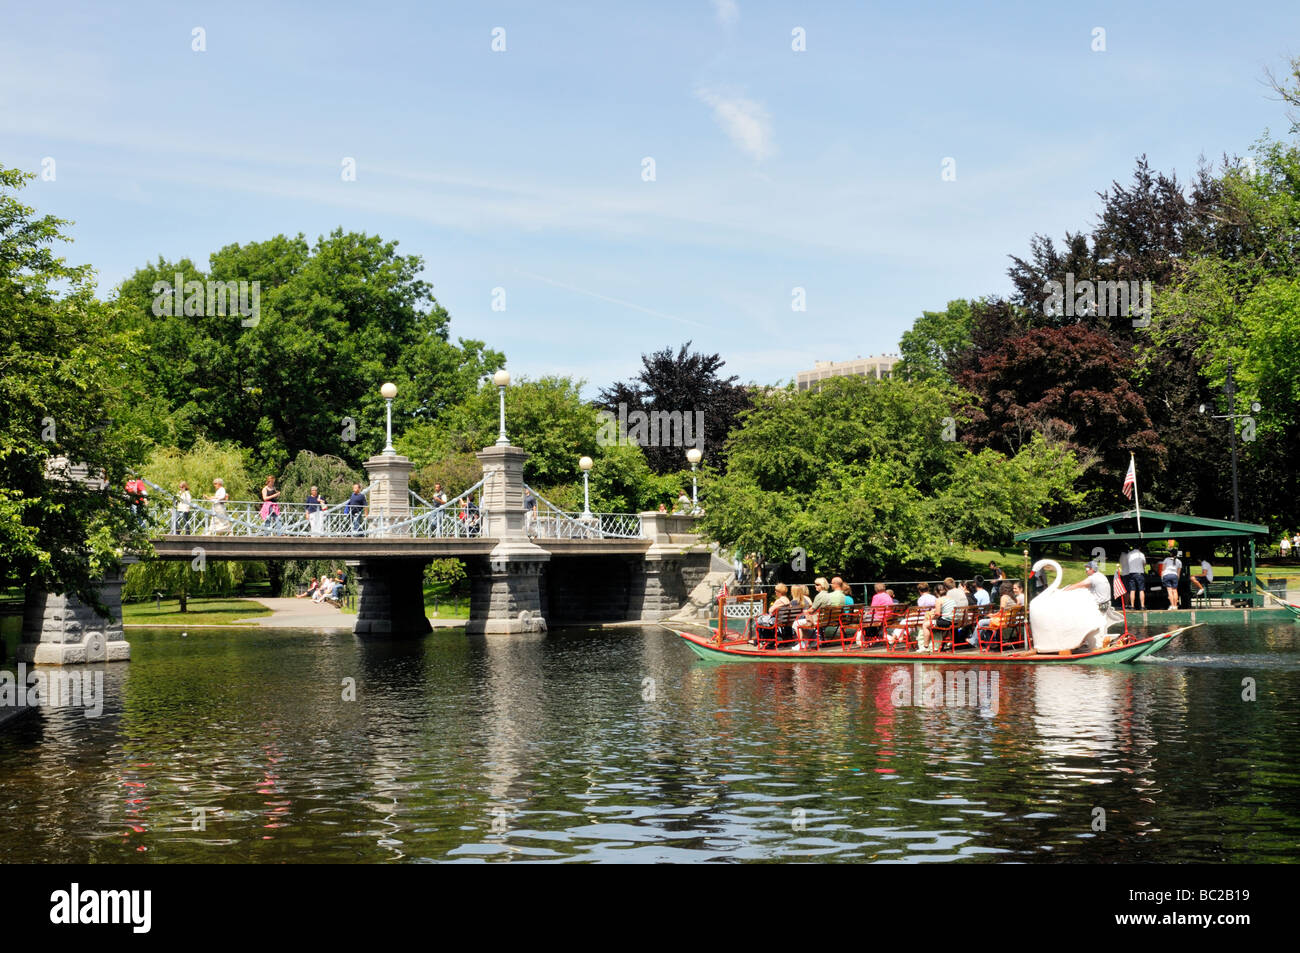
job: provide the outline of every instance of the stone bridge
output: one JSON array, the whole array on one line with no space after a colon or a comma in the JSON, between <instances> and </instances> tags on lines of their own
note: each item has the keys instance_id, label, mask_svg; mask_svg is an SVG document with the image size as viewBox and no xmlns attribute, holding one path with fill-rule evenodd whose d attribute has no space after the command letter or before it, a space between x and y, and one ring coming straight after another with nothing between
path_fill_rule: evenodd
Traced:
<instances>
[{"instance_id":1,"label":"stone bridge","mask_svg":"<svg viewBox=\"0 0 1300 953\"><path fill-rule=\"evenodd\" d=\"M370 480L364 523L346 512L334 526L281 523L282 531L241 532L224 506L214 514L210 504L196 504L194 517L178 522L174 508L151 496L151 510L168 514L153 541L156 558L182 560L343 559L354 566L360 594L354 633L365 638L417 637L431 631L423 603L423 572L430 559L457 558L465 563L471 582L469 633L492 634L544 631L550 625L662 619L675 613L709 570L713 552L696 535L694 516L647 512L614 520L594 514L548 513L525 519L523 465L528 453L517 447L496 445L477 453L485 473L478 498L418 513L408 486L412 461L388 450L365 461ZM27 597L19 660L58 664L130 658L120 624L121 575L103 582L100 596L115 612L116 622L104 620L72 597L31 591Z\"/></svg>"}]
</instances>

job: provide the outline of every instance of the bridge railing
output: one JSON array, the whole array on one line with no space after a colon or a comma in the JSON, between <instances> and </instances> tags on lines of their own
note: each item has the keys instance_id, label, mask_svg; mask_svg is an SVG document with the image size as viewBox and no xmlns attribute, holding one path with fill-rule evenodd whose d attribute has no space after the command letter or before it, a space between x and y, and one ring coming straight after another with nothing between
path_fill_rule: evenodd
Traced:
<instances>
[{"instance_id":1,"label":"bridge railing","mask_svg":"<svg viewBox=\"0 0 1300 953\"><path fill-rule=\"evenodd\" d=\"M525 529L530 535L542 538L561 539L597 539L614 538L635 539L644 538L641 517L637 514L592 513L586 518L582 514L565 512L531 488L526 486L539 503L538 514L527 519Z\"/></svg>"},{"instance_id":2,"label":"bridge railing","mask_svg":"<svg viewBox=\"0 0 1300 953\"><path fill-rule=\"evenodd\" d=\"M486 513L477 504L473 495L481 486L481 482L442 506L433 506L422 500L400 519L341 502L331 505L313 506L303 503L281 503L268 507L261 501L229 501L193 500L184 511L182 502L169 491L146 480L152 491L144 508L143 518L151 535L266 537L313 537L328 538L410 536L425 538L473 538L481 535ZM369 490L368 485L360 491L365 497Z\"/></svg>"}]
</instances>

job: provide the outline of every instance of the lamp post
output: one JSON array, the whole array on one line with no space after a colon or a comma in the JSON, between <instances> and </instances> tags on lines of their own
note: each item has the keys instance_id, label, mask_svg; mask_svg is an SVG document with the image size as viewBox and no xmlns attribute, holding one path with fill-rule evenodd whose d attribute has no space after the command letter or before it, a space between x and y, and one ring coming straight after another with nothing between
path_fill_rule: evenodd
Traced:
<instances>
[{"instance_id":1,"label":"lamp post","mask_svg":"<svg viewBox=\"0 0 1300 953\"><path fill-rule=\"evenodd\" d=\"M691 466L692 476L692 503L693 509L698 507L697 467L702 458L702 451L698 448L694 447L686 450L686 456Z\"/></svg>"},{"instance_id":2,"label":"lamp post","mask_svg":"<svg viewBox=\"0 0 1300 953\"><path fill-rule=\"evenodd\" d=\"M589 497L589 486L588 475L593 465L593 459L587 456L583 456L578 463L583 473L584 489L584 509L580 517L581 520L588 521L592 519L593 515L590 510Z\"/></svg>"},{"instance_id":3,"label":"lamp post","mask_svg":"<svg viewBox=\"0 0 1300 953\"><path fill-rule=\"evenodd\" d=\"M494 374L493 380L499 391L499 418L500 422L498 439L496 441L496 446L509 446L510 443L506 434L505 423L505 391L510 382L510 375L504 368Z\"/></svg>"},{"instance_id":4,"label":"lamp post","mask_svg":"<svg viewBox=\"0 0 1300 953\"><path fill-rule=\"evenodd\" d=\"M396 452L392 442L392 402L397 394L397 388L392 382L386 382L381 387L381 394L386 402L386 444L382 454L394 456Z\"/></svg>"},{"instance_id":5,"label":"lamp post","mask_svg":"<svg viewBox=\"0 0 1300 953\"><path fill-rule=\"evenodd\" d=\"M1230 421L1229 432L1232 481L1233 515L1234 522L1239 521L1238 457L1236 439L1236 419L1249 418L1261 410L1261 404L1257 401L1250 403L1250 414L1239 414L1234 412L1236 407L1235 398L1236 393L1233 364L1229 357L1224 388L1226 399L1226 413L1209 415L1214 419L1225 419ZM1234 574L1240 574L1242 567L1240 544L1234 544ZM1198 409L1201 414L1207 414L1207 405L1201 404Z\"/></svg>"}]
</instances>

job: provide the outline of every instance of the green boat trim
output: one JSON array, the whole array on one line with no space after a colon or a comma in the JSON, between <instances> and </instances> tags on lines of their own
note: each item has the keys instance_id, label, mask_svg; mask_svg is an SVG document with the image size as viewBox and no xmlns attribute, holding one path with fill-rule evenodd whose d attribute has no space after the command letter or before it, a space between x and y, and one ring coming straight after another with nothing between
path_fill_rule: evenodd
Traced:
<instances>
[{"instance_id":1,"label":"green boat trim","mask_svg":"<svg viewBox=\"0 0 1300 953\"><path fill-rule=\"evenodd\" d=\"M1131 643L1094 652L1074 655L1044 655L1028 652L983 653L977 652L918 653L827 650L783 651L757 648L748 642L732 641L719 645L712 635L705 637L673 629L699 658L710 661L787 662L806 662L840 664L902 664L918 662L937 663L1014 665L1025 664L1105 665L1132 662L1162 650L1179 635L1199 625L1181 627Z\"/></svg>"}]
</instances>

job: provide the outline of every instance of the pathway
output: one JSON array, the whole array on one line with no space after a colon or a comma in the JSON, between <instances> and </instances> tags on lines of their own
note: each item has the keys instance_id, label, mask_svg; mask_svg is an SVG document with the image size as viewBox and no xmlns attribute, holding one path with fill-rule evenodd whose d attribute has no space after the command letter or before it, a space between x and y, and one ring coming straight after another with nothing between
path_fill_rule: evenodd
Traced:
<instances>
[{"instance_id":1,"label":"pathway","mask_svg":"<svg viewBox=\"0 0 1300 953\"><path fill-rule=\"evenodd\" d=\"M270 598L253 597L252 600L272 610L272 615L247 619L235 620L266 627L287 628L325 628L352 631L356 619L356 615L344 613L330 605L314 603L310 598L278 597ZM435 627L465 626L465 619L443 619L431 618L429 623Z\"/></svg>"}]
</instances>

